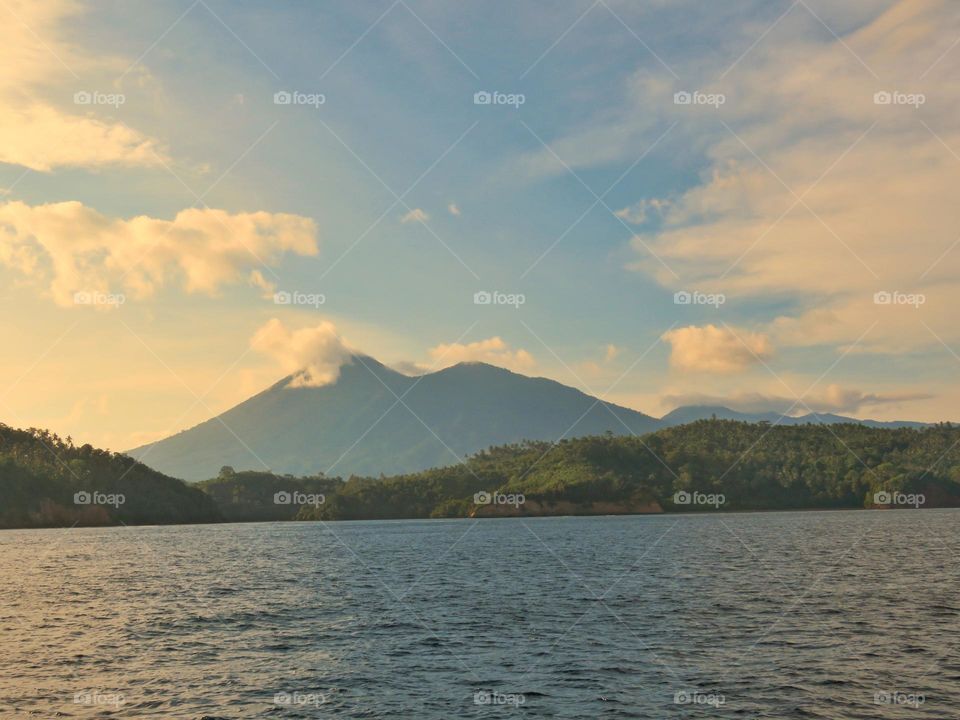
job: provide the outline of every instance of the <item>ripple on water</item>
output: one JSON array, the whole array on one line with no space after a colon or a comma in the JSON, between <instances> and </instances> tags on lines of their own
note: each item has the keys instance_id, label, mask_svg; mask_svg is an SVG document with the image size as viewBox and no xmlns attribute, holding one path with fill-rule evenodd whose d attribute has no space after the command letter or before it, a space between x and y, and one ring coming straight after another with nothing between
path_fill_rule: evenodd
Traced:
<instances>
[{"instance_id":1,"label":"ripple on water","mask_svg":"<svg viewBox=\"0 0 960 720\"><path fill-rule=\"evenodd\" d=\"M208 718L483 718L522 712L524 717L563 718L939 718L960 717L960 658L953 628L957 615L959 514L955 511L740 514L709 516L484 520L464 534L468 521L337 523L331 532L311 523L69 530L69 543L60 545L62 530L0 532L0 625L5 643L0 666L0 717ZM885 558L912 557L910 566L886 563Z\"/></svg>"}]
</instances>

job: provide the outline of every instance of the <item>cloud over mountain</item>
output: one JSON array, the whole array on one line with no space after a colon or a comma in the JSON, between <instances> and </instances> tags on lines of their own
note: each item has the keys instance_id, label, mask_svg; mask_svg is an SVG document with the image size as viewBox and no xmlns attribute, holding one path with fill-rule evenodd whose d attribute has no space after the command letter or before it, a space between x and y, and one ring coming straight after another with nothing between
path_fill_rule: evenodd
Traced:
<instances>
[{"instance_id":1,"label":"cloud over mountain","mask_svg":"<svg viewBox=\"0 0 960 720\"><path fill-rule=\"evenodd\" d=\"M830 384L821 391L814 392L800 399L784 396L759 392L741 392L723 396L700 393L677 394L664 396L662 401L667 405L678 406L723 406L739 412L752 413L804 414L809 412L826 413L859 413L862 409L884 405L894 405L915 400L927 399L934 396L927 393L906 392L890 393L869 393L856 389L842 387L838 384Z\"/></svg>"},{"instance_id":2,"label":"cloud over mountain","mask_svg":"<svg viewBox=\"0 0 960 720\"><path fill-rule=\"evenodd\" d=\"M763 334L708 324L703 326L690 326L671 330L664 334L663 339L671 345L670 363L674 368L687 371L715 373L730 373L740 371L772 355L772 346L768 337Z\"/></svg>"},{"instance_id":3,"label":"cloud over mountain","mask_svg":"<svg viewBox=\"0 0 960 720\"><path fill-rule=\"evenodd\" d=\"M284 371L294 375L289 387L320 387L334 382L338 379L342 365L350 360L353 351L340 336L333 322L325 321L316 326L289 330L278 318L274 318L257 330L251 340L251 347L255 350L270 356L278 362Z\"/></svg>"}]
</instances>

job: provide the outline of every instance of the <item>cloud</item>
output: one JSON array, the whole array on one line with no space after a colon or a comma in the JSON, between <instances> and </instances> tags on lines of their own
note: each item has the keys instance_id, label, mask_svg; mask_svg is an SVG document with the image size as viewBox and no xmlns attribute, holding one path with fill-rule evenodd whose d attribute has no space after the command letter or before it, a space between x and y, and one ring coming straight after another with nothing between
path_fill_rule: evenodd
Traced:
<instances>
[{"instance_id":1,"label":"cloud","mask_svg":"<svg viewBox=\"0 0 960 720\"><path fill-rule=\"evenodd\" d=\"M654 198L651 199L643 199L633 205L621 209L614 212L614 215L632 224L643 224L649 219L651 210L659 215L663 214L669 206L669 200Z\"/></svg>"},{"instance_id":2,"label":"cloud","mask_svg":"<svg viewBox=\"0 0 960 720\"><path fill-rule=\"evenodd\" d=\"M459 217L461 215L461 211L458 206L458 205L454 203L450 203L447 207L448 210L451 215Z\"/></svg>"},{"instance_id":3,"label":"cloud","mask_svg":"<svg viewBox=\"0 0 960 720\"><path fill-rule=\"evenodd\" d=\"M955 124L954 109L960 101L960 52L950 48L960 33L960 18L954 3L943 0L900 0L838 40L822 34L823 28L801 4L721 82L700 89L729 94L722 109L678 107L649 83L637 83L645 95L643 104L666 120L680 112L685 114L675 133L700 151L707 165L698 183L670 201L657 230L639 234L632 242L639 260L632 266L671 288L695 286L704 291L775 302L779 311L762 330L779 346L850 345L877 321L881 321L860 344L863 351L895 353L939 344L920 319L949 342L960 340L960 327L950 318L950 309L960 303L960 247L955 247L960 217L953 190L960 163L960 128ZM928 302L917 310L876 305L872 296L879 291L925 294ZM875 103L877 91L925 95L920 106ZM651 254L651 250L680 276L680 282ZM858 57L882 79L873 79Z\"/></svg>"},{"instance_id":4,"label":"cloud","mask_svg":"<svg viewBox=\"0 0 960 720\"><path fill-rule=\"evenodd\" d=\"M508 344L499 337L494 337L466 344L458 343L442 344L430 349L429 354L435 366L447 367L462 362L483 362L521 372L530 371L536 364L532 355L524 349L512 350Z\"/></svg>"},{"instance_id":5,"label":"cloud","mask_svg":"<svg viewBox=\"0 0 960 720\"><path fill-rule=\"evenodd\" d=\"M118 105L72 105L67 109L61 107L74 100L74 92L90 92L96 88L79 86L78 78L119 77L130 64L118 59L92 57L61 39L61 30L72 16L80 12L81 6L69 0L11 0L4 8L5 21L0 24L0 39L4 60L0 74L0 161L40 171L49 171L57 167L96 167L106 165L157 166L167 157L156 141L117 121L96 117L118 112ZM114 94L119 92L111 80L104 83L98 92ZM56 105L48 98L58 96L65 99Z\"/></svg>"},{"instance_id":6,"label":"cloud","mask_svg":"<svg viewBox=\"0 0 960 720\"><path fill-rule=\"evenodd\" d=\"M608 344L605 349L604 361L608 363L613 361L620 353L620 349L616 345L612 344Z\"/></svg>"},{"instance_id":7,"label":"cloud","mask_svg":"<svg viewBox=\"0 0 960 720\"><path fill-rule=\"evenodd\" d=\"M687 371L715 373L731 373L741 371L758 362L772 356L772 346L768 337L762 334L708 324L704 326L690 326L669 331L661 337L671 345L670 363L674 368Z\"/></svg>"},{"instance_id":8,"label":"cloud","mask_svg":"<svg viewBox=\"0 0 960 720\"><path fill-rule=\"evenodd\" d=\"M664 405L674 407L690 405L723 406L737 411L749 413L764 413L771 412L779 414L802 415L810 412L821 413L857 413L863 408L897 404L919 400L929 399L935 396L924 393L866 393L856 389L842 387L832 383L821 392L808 395L798 402L796 398L756 392L742 392L725 396L696 393L668 395L661 398Z\"/></svg>"},{"instance_id":9,"label":"cloud","mask_svg":"<svg viewBox=\"0 0 960 720\"><path fill-rule=\"evenodd\" d=\"M412 222L419 222L424 223L431 217L423 210L419 208L414 208L400 218L400 223L405 224Z\"/></svg>"},{"instance_id":10,"label":"cloud","mask_svg":"<svg viewBox=\"0 0 960 720\"><path fill-rule=\"evenodd\" d=\"M318 253L315 224L312 219L290 214L259 212L231 214L219 209L189 209L179 212L172 221L140 215L128 220L106 216L76 201L31 206L18 201L0 204L0 263L43 286L57 304L70 307L75 292L121 292L144 300L166 284L180 285L188 293L214 294L224 285L250 282L266 290L269 285L259 271L263 264L275 264L285 251L309 257Z\"/></svg>"},{"instance_id":11,"label":"cloud","mask_svg":"<svg viewBox=\"0 0 960 720\"><path fill-rule=\"evenodd\" d=\"M341 367L351 359L354 351L339 335L333 322L325 321L316 326L290 330L277 318L273 318L257 330L250 342L252 348L275 359L286 372L294 376L287 387L318 387L334 383L339 377Z\"/></svg>"},{"instance_id":12,"label":"cloud","mask_svg":"<svg viewBox=\"0 0 960 720\"><path fill-rule=\"evenodd\" d=\"M402 374L412 377L420 376L426 374L431 371L431 368L423 364L413 361L402 360L388 365L393 369Z\"/></svg>"},{"instance_id":13,"label":"cloud","mask_svg":"<svg viewBox=\"0 0 960 720\"><path fill-rule=\"evenodd\" d=\"M272 299L276 291L276 284L267 280L259 269L253 269L249 275L249 285L261 289L261 296L265 299Z\"/></svg>"}]
</instances>

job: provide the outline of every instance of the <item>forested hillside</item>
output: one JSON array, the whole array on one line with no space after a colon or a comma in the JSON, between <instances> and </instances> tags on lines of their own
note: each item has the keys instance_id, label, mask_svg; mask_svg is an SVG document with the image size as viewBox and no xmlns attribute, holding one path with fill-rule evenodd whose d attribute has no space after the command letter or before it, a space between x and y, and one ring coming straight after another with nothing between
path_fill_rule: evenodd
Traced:
<instances>
[{"instance_id":1,"label":"forested hillside","mask_svg":"<svg viewBox=\"0 0 960 720\"><path fill-rule=\"evenodd\" d=\"M166 476L127 456L94 448L89 445L75 446L70 438L63 439L48 431L35 429L19 430L0 424L0 527L38 527L82 525L190 523L219 521L221 516L214 502L207 494L176 479Z\"/></svg>"},{"instance_id":2,"label":"forested hillside","mask_svg":"<svg viewBox=\"0 0 960 720\"><path fill-rule=\"evenodd\" d=\"M783 426L708 419L639 437L594 436L552 443L530 442L492 448L471 457L463 464L384 479L351 478L321 506L301 509L299 518L343 519L486 515L603 513L656 511L745 510L908 506L907 500L896 495L922 496L922 507L960 506L960 428L944 424L923 429L879 429L856 424ZM522 494L525 502L475 503L474 493L497 491L508 496ZM876 496L885 491L894 494L888 504Z\"/></svg>"}]
</instances>

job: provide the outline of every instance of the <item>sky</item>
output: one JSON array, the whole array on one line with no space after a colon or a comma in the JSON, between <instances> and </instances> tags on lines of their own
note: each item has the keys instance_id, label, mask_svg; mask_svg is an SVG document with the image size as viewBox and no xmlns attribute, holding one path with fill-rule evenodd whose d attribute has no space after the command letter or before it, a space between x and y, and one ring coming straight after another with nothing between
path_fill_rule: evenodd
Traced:
<instances>
[{"instance_id":1,"label":"sky","mask_svg":"<svg viewBox=\"0 0 960 720\"><path fill-rule=\"evenodd\" d=\"M555 380L656 417L684 403L722 404L745 411L834 412L875 419L960 420L960 327L952 314L960 302L960 125L960 10L952 0L739 0L733 4L690 0L447 3L436 0L330 2L6 0L0 15L0 203L0 419L14 427L46 427L75 440L122 451L197 424L302 368L300 384L335 383L340 363L359 351L410 374L475 359Z\"/></svg>"}]
</instances>

